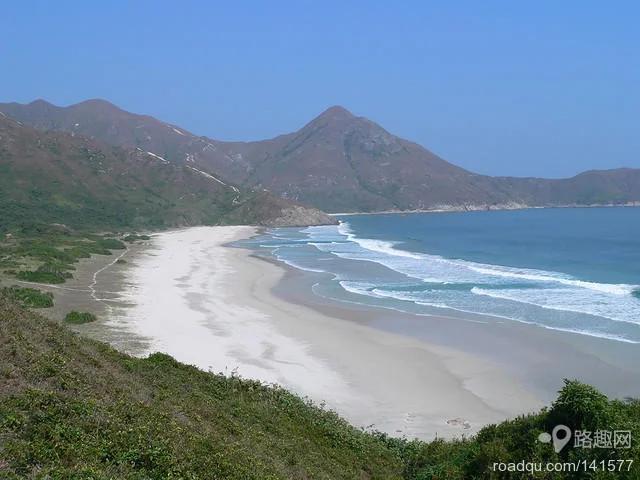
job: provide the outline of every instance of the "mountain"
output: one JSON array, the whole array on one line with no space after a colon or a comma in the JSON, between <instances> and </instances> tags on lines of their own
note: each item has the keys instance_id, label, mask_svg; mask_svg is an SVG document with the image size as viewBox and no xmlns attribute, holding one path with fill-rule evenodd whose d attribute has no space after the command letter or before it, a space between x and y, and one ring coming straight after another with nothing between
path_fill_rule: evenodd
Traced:
<instances>
[{"instance_id":1,"label":"mountain","mask_svg":"<svg viewBox=\"0 0 640 480\"><path fill-rule=\"evenodd\" d=\"M242 157L248 159L251 167L243 178L232 177L240 183L268 189L286 198L297 199L330 211L375 211L393 209L400 210L426 208L436 203L446 203L478 201L484 198L481 190L464 188L467 172L443 160L420 146L393 136L374 123L364 118L355 117L342 107L332 107L295 133L281 136L266 142L255 142L234 146ZM222 172L226 172L220 164L215 164Z\"/></svg>"},{"instance_id":2,"label":"mountain","mask_svg":"<svg viewBox=\"0 0 640 480\"><path fill-rule=\"evenodd\" d=\"M42 100L37 100L26 105L15 103L0 104L0 111L10 117L34 128L45 131L62 131L130 149L136 148L156 154L176 164L194 164L207 165L218 174L223 173L215 167L219 165L224 167L225 175L232 184L246 176L246 170L251 167L244 162L240 155L234 153L236 144L220 142L203 137L199 137L177 126L163 122L146 115L139 115L127 112L104 100L92 99L66 107L59 107Z\"/></svg>"},{"instance_id":3,"label":"mountain","mask_svg":"<svg viewBox=\"0 0 640 480\"><path fill-rule=\"evenodd\" d=\"M44 132L24 125L0 114L0 223L2 228L36 222L61 223L74 227L102 228L111 227L141 227L156 228L200 224L243 223L270 225L299 225L334 222L331 218L314 209L306 208L261 191L242 189L221 180L204 167L169 162L162 156L138 148L128 149L109 145L76 134L51 130Z\"/></svg>"},{"instance_id":4,"label":"mountain","mask_svg":"<svg viewBox=\"0 0 640 480\"><path fill-rule=\"evenodd\" d=\"M0 112L42 130L60 130L97 139L110 144L152 152L178 165L191 165L217 172L226 181L251 189L265 189L282 197L333 212L445 209L456 210L604 204L628 204L640 201L640 169L624 169L585 172L573 178L554 180L535 178L495 177L476 174L449 163L421 146L393 135L372 121L355 116L340 106L331 107L298 131L268 140L249 142L225 142L197 136L177 126L159 121L149 116L132 114L102 100L92 100L61 108L39 100L26 105L14 103L0 104Z\"/></svg>"}]
</instances>

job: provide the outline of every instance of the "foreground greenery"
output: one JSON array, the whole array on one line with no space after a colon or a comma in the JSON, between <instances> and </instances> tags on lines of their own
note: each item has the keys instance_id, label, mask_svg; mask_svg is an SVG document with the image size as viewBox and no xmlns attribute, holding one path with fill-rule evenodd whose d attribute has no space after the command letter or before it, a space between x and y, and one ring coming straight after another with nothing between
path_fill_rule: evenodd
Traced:
<instances>
[{"instance_id":1,"label":"foreground greenery","mask_svg":"<svg viewBox=\"0 0 640 480\"><path fill-rule=\"evenodd\" d=\"M0 478L103 479L283 479L403 479L536 478L638 478L637 464L631 472L618 473L552 474L500 473L491 471L492 462L546 461L555 462L582 459L639 459L637 440L640 436L640 402L611 401L589 386L568 381L551 409L485 428L474 438L462 441L411 441L360 431L335 415L282 389L247 380L208 373L184 365L161 353L142 359L128 357L101 343L81 337L67 329L23 308L6 295L0 293ZM582 450L569 446L558 456L549 444L538 443L537 436L559 423L586 430L631 430L635 441L632 449Z\"/></svg>"}]
</instances>

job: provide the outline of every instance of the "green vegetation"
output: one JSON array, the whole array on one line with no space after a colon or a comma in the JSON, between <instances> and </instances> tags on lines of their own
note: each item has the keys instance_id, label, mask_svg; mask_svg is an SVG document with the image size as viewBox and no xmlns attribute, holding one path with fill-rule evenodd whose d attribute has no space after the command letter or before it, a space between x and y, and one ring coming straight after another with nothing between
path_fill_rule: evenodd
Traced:
<instances>
[{"instance_id":1,"label":"green vegetation","mask_svg":"<svg viewBox=\"0 0 640 480\"><path fill-rule=\"evenodd\" d=\"M47 263L40 266L34 271L21 271L16 273L16 278L25 281L39 283L57 284L64 283L67 279L72 278L72 274L69 272L64 270L64 265Z\"/></svg>"},{"instance_id":2,"label":"green vegetation","mask_svg":"<svg viewBox=\"0 0 640 480\"><path fill-rule=\"evenodd\" d=\"M96 244L104 249L113 250L121 250L127 248L125 244L119 240L111 238L106 238L98 240Z\"/></svg>"},{"instance_id":3,"label":"green vegetation","mask_svg":"<svg viewBox=\"0 0 640 480\"><path fill-rule=\"evenodd\" d=\"M44 292L36 289L19 287L17 286L12 286L10 287L5 287L0 290L1 294L7 297L22 306L28 308L46 308L53 307L54 304L53 299L53 294L49 292Z\"/></svg>"},{"instance_id":4,"label":"green vegetation","mask_svg":"<svg viewBox=\"0 0 640 480\"><path fill-rule=\"evenodd\" d=\"M235 224L281 225L284 208L290 209L293 204L267 192L246 190L219 181L209 173L180 163L165 162L143 150L96 145L94 141L81 136L52 131L39 131L0 115L0 137L3 141L0 147L0 235L55 225L60 235L72 230L101 231L106 230L158 230L177 226ZM318 217L318 211L299 209L293 224L304 223L306 217L331 221L327 216ZM132 234L127 241L145 240L148 236ZM109 242L102 244L110 250Z\"/></svg>"},{"instance_id":5,"label":"green vegetation","mask_svg":"<svg viewBox=\"0 0 640 480\"><path fill-rule=\"evenodd\" d=\"M111 250L119 250L126 249L126 244L117 239L86 233L77 232L54 225L33 225L14 231L4 242L0 242L0 266L4 266L3 273L24 281L37 283L60 284L72 277L75 265L81 258L88 258L92 255L112 255Z\"/></svg>"},{"instance_id":6,"label":"green vegetation","mask_svg":"<svg viewBox=\"0 0 640 480\"><path fill-rule=\"evenodd\" d=\"M70 311L65 317L64 322L71 324L83 324L93 322L97 320L97 317L93 314L89 312L84 312Z\"/></svg>"},{"instance_id":7,"label":"green vegetation","mask_svg":"<svg viewBox=\"0 0 640 480\"><path fill-rule=\"evenodd\" d=\"M275 197L261 198L262 204L256 205L253 200L254 194L214 180L207 174L177 163L165 163L139 149L127 149L106 146L98 147L95 142L79 135L73 137L61 132L35 130L0 115L0 136L3 140L0 150L0 235L35 226L56 224L62 232L67 228L97 231L108 229L146 230L191 225L216 225L230 222L229 217L244 224L250 219L235 210L241 205L244 212L253 215L258 208L263 216L257 219L262 222L280 217L283 204L292 205Z\"/></svg>"},{"instance_id":8,"label":"green vegetation","mask_svg":"<svg viewBox=\"0 0 640 480\"><path fill-rule=\"evenodd\" d=\"M281 389L246 380L204 372L179 363L165 354L155 354L146 359L133 358L115 351L110 346L75 335L66 328L20 307L0 293L0 478L153 479L179 478L192 479L444 479L570 479L574 478L617 479L638 479L638 467L618 473L554 474L500 473L490 471L493 462L600 460L639 459L640 401L612 401L589 386L572 381L567 383L550 409L484 428L475 438L459 441L410 441L357 430L336 415ZM549 431L558 421L580 430L630 430L634 440L632 449L579 449L568 446L558 455L550 445L537 442L538 434Z\"/></svg>"},{"instance_id":9,"label":"green vegetation","mask_svg":"<svg viewBox=\"0 0 640 480\"><path fill-rule=\"evenodd\" d=\"M524 478L556 479L590 478L605 479L637 479L640 472L640 441L633 442L632 448L574 448L572 441L558 455L549 444L538 442L538 436L544 432L551 432L556 425L566 425L574 431L578 430L592 432L603 431L630 431L633 439L640 435L640 400L612 401L592 387L576 381L565 380L565 385L550 409L543 409L540 413L523 416L516 419L485 427L473 438L461 441L411 442L384 437L386 442L404 461L404 476L410 479ZM616 472L588 470L578 473L540 472L534 476L520 472L491 472L494 462L516 464L523 461L545 464L550 463L585 461L587 465L607 464L610 459L627 460L622 471Z\"/></svg>"}]
</instances>

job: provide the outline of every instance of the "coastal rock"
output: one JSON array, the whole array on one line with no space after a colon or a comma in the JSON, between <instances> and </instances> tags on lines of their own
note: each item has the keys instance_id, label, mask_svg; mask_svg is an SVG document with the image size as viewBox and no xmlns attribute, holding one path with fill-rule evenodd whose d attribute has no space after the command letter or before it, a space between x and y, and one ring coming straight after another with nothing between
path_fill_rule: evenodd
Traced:
<instances>
[{"instance_id":1,"label":"coastal rock","mask_svg":"<svg viewBox=\"0 0 640 480\"><path fill-rule=\"evenodd\" d=\"M281 212L281 216L273 219L269 222L269 226L279 227L290 226L304 226L327 225L335 225L339 222L334 218L317 209L295 205L288 208L284 208Z\"/></svg>"},{"instance_id":2,"label":"coastal rock","mask_svg":"<svg viewBox=\"0 0 640 480\"><path fill-rule=\"evenodd\" d=\"M315 208L296 204L276 196L266 191L254 192L253 196L242 202L231 212L225 217L224 224L244 224L273 227L289 227L323 225L335 225L339 222L333 217Z\"/></svg>"}]
</instances>

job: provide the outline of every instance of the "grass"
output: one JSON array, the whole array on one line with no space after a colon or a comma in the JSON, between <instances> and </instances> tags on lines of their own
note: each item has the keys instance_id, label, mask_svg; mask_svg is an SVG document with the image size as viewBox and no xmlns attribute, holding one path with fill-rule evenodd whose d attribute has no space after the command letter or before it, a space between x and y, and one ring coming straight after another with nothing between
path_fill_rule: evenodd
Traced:
<instances>
[{"instance_id":1,"label":"grass","mask_svg":"<svg viewBox=\"0 0 640 480\"><path fill-rule=\"evenodd\" d=\"M54 306L54 298L52 293L46 292L31 288L25 288L17 286L13 286L9 287L3 287L1 290L1 294L13 300L20 305L27 308L49 308Z\"/></svg>"},{"instance_id":2,"label":"grass","mask_svg":"<svg viewBox=\"0 0 640 480\"><path fill-rule=\"evenodd\" d=\"M38 269L32 271L28 270L18 271L15 275L17 279L24 281L37 283L56 284L64 283L68 279L72 278L72 273L66 270L71 268L71 266L63 266L50 263L46 263L36 268Z\"/></svg>"},{"instance_id":3,"label":"grass","mask_svg":"<svg viewBox=\"0 0 640 480\"><path fill-rule=\"evenodd\" d=\"M65 316L64 321L69 324L81 324L90 323L96 321L97 319L96 315L88 312L83 312L71 311Z\"/></svg>"},{"instance_id":4,"label":"grass","mask_svg":"<svg viewBox=\"0 0 640 480\"><path fill-rule=\"evenodd\" d=\"M640 402L611 400L589 386L569 380L549 409L484 428L475 438L457 441L411 441L358 430L336 415L278 387L267 386L255 381L209 373L182 364L167 355L156 353L145 359L129 357L102 343L87 339L18 305L12 299L0 293L0 478L7 479L261 479L373 479L444 480L483 479L564 479L583 478L606 479L639 479L637 464L632 471L533 475L516 472L496 473L491 470L492 462L552 462L640 458ZM560 422L577 429L631 430L634 441L632 449L579 449L569 446L557 455L549 444L538 443L537 436Z\"/></svg>"}]
</instances>

